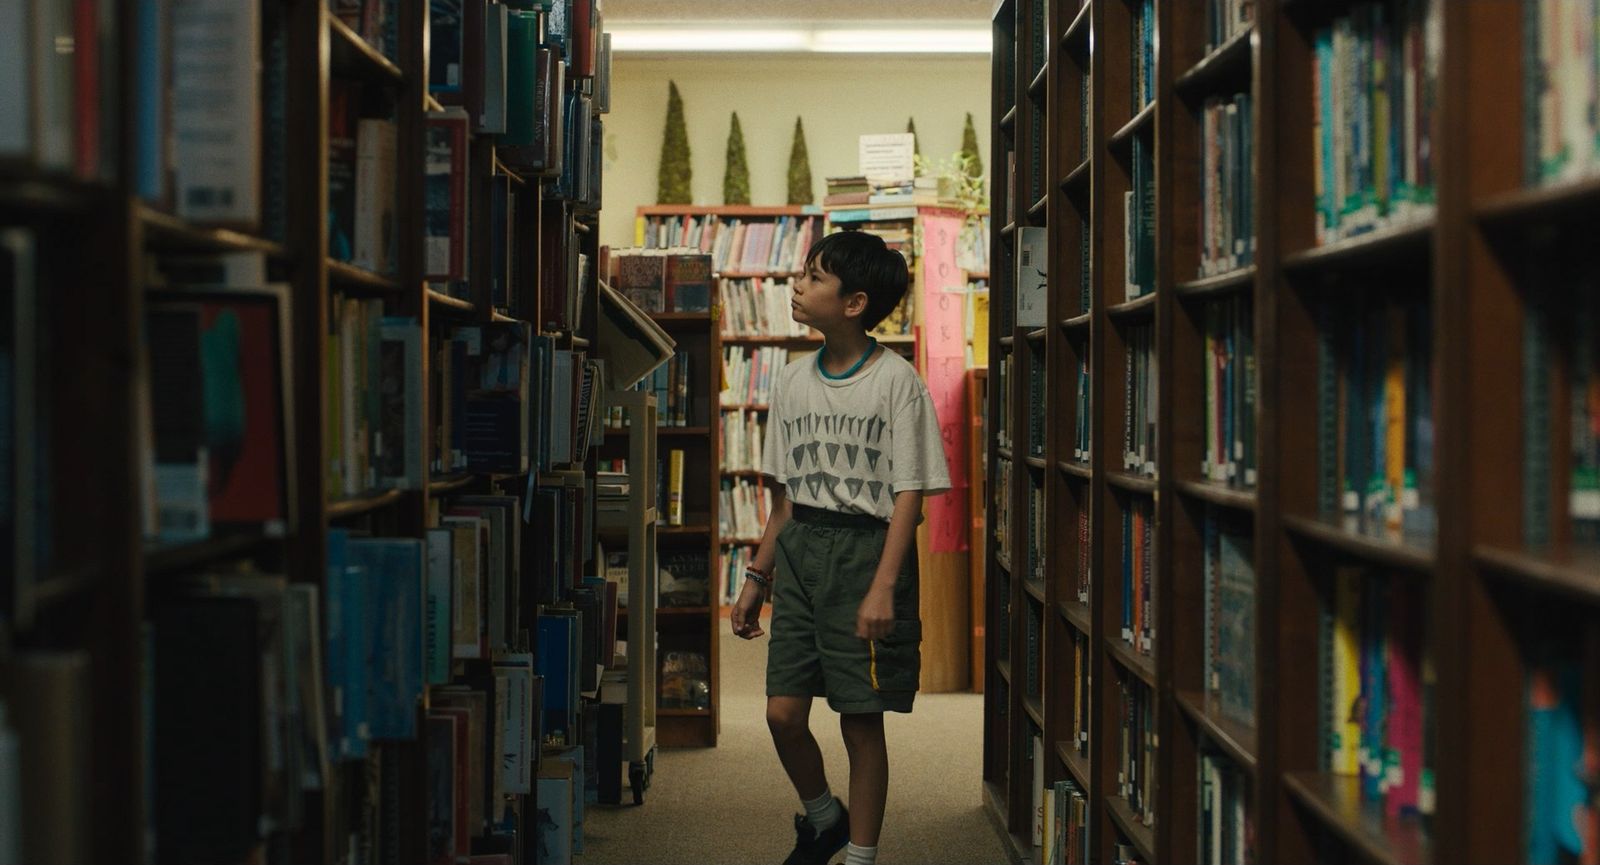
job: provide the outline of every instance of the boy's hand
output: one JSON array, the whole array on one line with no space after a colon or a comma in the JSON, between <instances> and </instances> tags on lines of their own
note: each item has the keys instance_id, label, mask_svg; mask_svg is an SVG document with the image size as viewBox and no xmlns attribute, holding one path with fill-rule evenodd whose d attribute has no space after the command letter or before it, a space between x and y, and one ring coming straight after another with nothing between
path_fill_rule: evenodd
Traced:
<instances>
[{"instance_id":1,"label":"boy's hand","mask_svg":"<svg viewBox=\"0 0 1600 865\"><path fill-rule=\"evenodd\" d=\"M875 583L869 590L862 602L858 612L857 623L857 637L866 640L875 640L885 638L891 631L894 619L892 586L883 586Z\"/></svg>"},{"instance_id":2,"label":"boy's hand","mask_svg":"<svg viewBox=\"0 0 1600 865\"><path fill-rule=\"evenodd\" d=\"M765 632L760 626L759 619L764 600L764 591L754 580L745 580L740 596L731 609L730 618L733 633L738 637L748 640L763 636Z\"/></svg>"}]
</instances>

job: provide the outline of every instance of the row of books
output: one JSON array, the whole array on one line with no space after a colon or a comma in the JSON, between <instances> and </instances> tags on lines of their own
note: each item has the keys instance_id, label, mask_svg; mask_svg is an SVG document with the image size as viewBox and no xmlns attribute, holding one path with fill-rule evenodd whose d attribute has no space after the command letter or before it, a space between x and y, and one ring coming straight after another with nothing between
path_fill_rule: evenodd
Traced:
<instances>
[{"instance_id":1,"label":"row of books","mask_svg":"<svg viewBox=\"0 0 1600 865\"><path fill-rule=\"evenodd\" d=\"M24 161L46 171L68 173L82 180L112 180L118 176L119 139L116 130L120 115L120 36L128 26L145 24L141 19L129 22L116 4L101 2L67 4L26 0L7 4L0 16L0 111L14 120L0 131L0 159Z\"/></svg>"},{"instance_id":2,"label":"row of books","mask_svg":"<svg viewBox=\"0 0 1600 865\"><path fill-rule=\"evenodd\" d=\"M1204 311L1205 445L1200 477L1211 481L1248 488L1256 485L1255 424L1257 389L1253 310L1247 295L1206 304Z\"/></svg>"},{"instance_id":3,"label":"row of books","mask_svg":"<svg viewBox=\"0 0 1600 865\"><path fill-rule=\"evenodd\" d=\"M753 563L757 547L744 543L725 543L719 552L720 596L723 605L730 605L736 602L743 587L745 569Z\"/></svg>"},{"instance_id":4,"label":"row of books","mask_svg":"<svg viewBox=\"0 0 1600 865\"><path fill-rule=\"evenodd\" d=\"M295 463L286 405L290 376L289 291L286 285L267 283L263 259L246 255L212 259L168 260L146 279L144 376L139 401L142 505L146 538L165 543L182 543L208 538L215 527L244 526L277 537L286 533L294 510L288 489ZM375 481L391 464L381 452L371 465ZM381 341L380 320L372 319L374 345ZM376 420L377 410L362 413L363 420ZM385 484L398 480L384 474Z\"/></svg>"},{"instance_id":5,"label":"row of books","mask_svg":"<svg viewBox=\"0 0 1600 865\"><path fill-rule=\"evenodd\" d=\"M1092 438L1091 434L1092 422L1090 403L1092 385L1089 354L1085 350L1079 357L1076 376L1073 457L1076 462L1088 463L1092 456Z\"/></svg>"},{"instance_id":6,"label":"row of books","mask_svg":"<svg viewBox=\"0 0 1600 865\"><path fill-rule=\"evenodd\" d=\"M327 466L325 496L331 500L354 497L375 489L418 489L422 485L421 426L415 411L420 392L421 328L416 319L385 316L383 300L335 296L327 334L324 455Z\"/></svg>"},{"instance_id":7,"label":"row of books","mask_svg":"<svg viewBox=\"0 0 1600 865\"><path fill-rule=\"evenodd\" d=\"M803 268L805 254L820 235L819 217L814 215L788 215L765 218L730 217L715 214L699 215L640 216L635 225L635 245L652 249L690 248L712 256L715 272L722 273L762 274L795 274Z\"/></svg>"},{"instance_id":8,"label":"row of books","mask_svg":"<svg viewBox=\"0 0 1600 865\"><path fill-rule=\"evenodd\" d=\"M1088 634L1074 628L1071 632L1073 643L1073 666L1070 674L1073 679L1072 724L1070 730L1071 747L1080 756L1087 758L1090 750L1092 659Z\"/></svg>"},{"instance_id":9,"label":"row of books","mask_svg":"<svg viewBox=\"0 0 1600 865\"><path fill-rule=\"evenodd\" d=\"M657 462L657 482L656 486L657 500L658 525L684 526L684 476L686 455L683 449L671 449L664 455L659 455Z\"/></svg>"},{"instance_id":10,"label":"row of books","mask_svg":"<svg viewBox=\"0 0 1600 865\"><path fill-rule=\"evenodd\" d=\"M1252 540L1245 528L1225 521L1216 508L1208 506L1204 519L1204 633L1205 691L1208 704L1216 707L1223 716L1249 727L1255 726L1255 610L1256 582L1252 551Z\"/></svg>"},{"instance_id":11,"label":"row of books","mask_svg":"<svg viewBox=\"0 0 1600 865\"><path fill-rule=\"evenodd\" d=\"M1429 626L1426 593L1407 579L1387 573L1346 566L1334 569L1322 617L1319 640L1324 764L1331 773L1360 778L1362 799L1380 805L1389 819L1431 814L1435 792L1426 744L1434 723L1430 706L1433 676L1432 663L1425 649Z\"/></svg>"},{"instance_id":12,"label":"row of books","mask_svg":"<svg viewBox=\"0 0 1600 865\"><path fill-rule=\"evenodd\" d=\"M1541 269L1534 278L1543 290L1530 295L1523 328L1522 436L1525 492L1523 510L1524 540L1537 547L1552 542L1559 524L1575 542L1587 545L1600 544L1600 303L1582 278L1567 281L1566 274L1577 274L1564 263ZM1554 475L1552 430L1562 428L1553 424L1552 413L1560 383L1555 371L1564 370L1568 417L1560 419L1569 431L1566 513L1559 518L1554 513Z\"/></svg>"},{"instance_id":13,"label":"row of books","mask_svg":"<svg viewBox=\"0 0 1600 865\"><path fill-rule=\"evenodd\" d=\"M663 652L660 659L660 674L658 678L658 709L703 710L711 709L709 661L705 652L675 650Z\"/></svg>"},{"instance_id":14,"label":"row of books","mask_svg":"<svg viewBox=\"0 0 1600 865\"><path fill-rule=\"evenodd\" d=\"M1593 0L1530 0L1523 4L1524 150L1525 175L1529 184L1551 184L1588 176L1600 171L1600 120L1597 115L1600 74L1596 59L1600 52L1600 39L1595 38L1600 6Z\"/></svg>"},{"instance_id":15,"label":"row of books","mask_svg":"<svg viewBox=\"0 0 1600 865\"><path fill-rule=\"evenodd\" d=\"M1047 301L1049 290L1049 265L1050 251L1047 228L1035 226L1020 226L1017 230L1017 263L1013 310L1015 326L1028 330L1045 327L1047 320Z\"/></svg>"},{"instance_id":16,"label":"row of books","mask_svg":"<svg viewBox=\"0 0 1600 865\"><path fill-rule=\"evenodd\" d=\"M1116 795L1124 799L1133 815L1145 826L1154 826L1156 817L1156 703L1149 687L1128 675L1119 682L1119 700L1114 710L1120 730L1117 774Z\"/></svg>"},{"instance_id":17,"label":"row of books","mask_svg":"<svg viewBox=\"0 0 1600 865\"><path fill-rule=\"evenodd\" d=\"M765 405L770 403L773 384L777 375L789 361L789 354L786 349L775 347L750 347L736 345L723 348L723 378L725 385L720 397L721 405Z\"/></svg>"},{"instance_id":18,"label":"row of books","mask_svg":"<svg viewBox=\"0 0 1600 865\"><path fill-rule=\"evenodd\" d=\"M1257 861L1253 817L1249 804L1251 800L1250 777L1239 766L1218 752L1208 750L1200 754L1198 761L1197 786L1199 803L1196 861L1202 865L1244 865Z\"/></svg>"},{"instance_id":19,"label":"row of books","mask_svg":"<svg viewBox=\"0 0 1600 865\"><path fill-rule=\"evenodd\" d=\"M765 424L763 414L757 411L741 409L735 412L724 412L721 427L722 471L761 471L763 464L763 447L765 440Z\"/></svg>"},{"instance_id":20,"label":"row of books","mask_svg":"<svg viewBox=\"0 0 1600 865\"><path fill-rule=\"evenodd\" d=\"M53 352L41 335L48 332L49 281L40 279L36 233L28 228L0 227L0 394L0 514L0 617L11 623L23 619L34 590L58 570L53 559L53 470L51 372ZM144 489L145 535L155 535L152 490ZM141 424L141 455L151 450ZM145 477L153 473L151 457L144 457Z\"/></svg>"},{"instance_id":21,"label":"row of books","mask_svg":"<svg viewBox=\"0 0 1600 865\"><path fill-rule=\"evenodd\" d=\"M1044 487L1036 483L1030 471L1028 486L1026 540L1027 545L1026 578L1033 581L1042 582L1046 579L1046 554L1049 544L1050 526L1046 518L1045 493Z\"/></svg>"},{"instance_id":22,"label":"row of books","mask_svg":"<svg viewBox=\"0 0 1600 865\"><path fill-rule=\"evenodd\" d=\"M1132 103L1131 112L1137 114L1155 99L1157 82L1156 77L1156 44L1157 24L1155 0L1135 0L1131 4L1131 31L1130 74Z\"/></svg>"},{"instance_id":23,"label":"row of books","mask_svg":"<svg viewBox=\"0 0 1600 865\"><path fill-rule=\"evenodd\" d=\"M1235 270L1253 264L1256 243L1254 230L1253 99L1249 93L1239 93L1229 97L1209 97L1202 106L1201 119L1200 253L1199 276L1207 277Z\"/></svg>"},{"instance_id":24,"label":"row of books","mask_svg":"<svg viewBox=\"0 0 1600 865\"><path fill-rule=\"evenodd\" d=\"M1154 148L1141 134L1132 137L1131 178L1130 190L1123 195L1125 299L1131 301L1156 291L1156 269L1155 256L1156 234L1156 202L1154 160Z\"/></svg>"},{"instance_id":25,"label":"row of books","mask_svg":"<svg viewBox=\"0 0 1600 865\"><path fill-rule=\"evenodd\" d=\"M724 338L735 337L805 337L811 333L809 326L794 321L792 303L794 286L791 278L777 279L769 278L760 279L723 279L719 285L721 320L721 334Z\"/></svg>"},{"instance_id":26,"label":"row of books","mask_svg":"<svg viewBox=\"0 0 1600 865\"><path fill-rule=\"evenodd\" d=\"M366 116L363 110L361 85L334 79L329 90L328 175L328 257L346 262L376 273L393 274L397 268L398 257L396 213L397 127L392 116Z\"/></svg>"},{"instance_id":27,"label":"row of books","mask_svg":"<svg viewBox=\"0 0 1600 865\"><path fill-rule=\"evenodd\" d=\"M1015 355L1010 352L1001 356L995 366L996 373L993 391L1001 401L998 424L995 433L997 446L1001 449L1011 449L1013 445L1011 427L1014 405L1014 377Z\"/></svg>"},{"instance_id":28,"label":"row of books","mask_svg":"<svg viewBox=\"0 0 1600 865\"><path fill-rule=\"evenodd\" d=\"M685 427L690 425L691 405L697 398L691 374L693 355L689 352L681 351L674 353L667 362L658 366L637 388L655 394L658 411L657 417L659 426Z\"/></svg>"},{"instance_id":29,"label":"row of books","mask_svg":"<svg viewBox=\"0 0 1600 865\"><path fill-rule=\"evenodd\" d=\"M1591 793L1596 769L1593 757L1600 745L1600 638L1592 628L1572 628L1541 633L1528 648L1528 669L1524 700L1526 726L1524 823L1526 863L1584 862L1600 854L1600 810Z\"/></svg>"},{"instance_id":30,"label":"row of books","mask_svg":"<svg viewBox=\"0 0 1600 865\"><path fill-rule=\"evenodd\" d=\"M1008 460L1001 460L995 475L993 511L994 515L994 525L992 529L997 545L996 549L997 555L1008 567L1016 564L1015 554L1016 548L1014 534L1008 530L1010 518L1011 506L1012 463Z\"/></svg>"},{"instance_id":31,"label":"row of books","mask_svg":"<svg viewBox=\"0 0 1600 865\"><path fill-rule=\"evenodd\" d=\"M555 350L549 337L534 337L526 322L498 322L448 329L430 343L428 421L433 433L427 467L435 476L465 471L512 474L528 471L533 463L546 467L569 463L578 444L574 425L593 423L582 419L595 408L586 401L579 406L579 397L586 392L592 397L593 368L578 354ZM407 414L420 414L421 334L416 330L404 359L404 376L382 385L404 394Z\"/></svg>"},{"instance_id":32,"label":"row of books","mask_svg":"<svg viewBox=\"0 0 1600 865\"><path fill-rule=\"evenodd\" d=\"M1425 301L1346 300L1325 306L1319 331L1319 483L1324 514L1337 514L1349 531L1392 537L1430 538L1437 522L1433 493L1434 450L1432 321Z\"/></svg>"},{"instance_id":33,"label":"row of books","mask_svg":"<svg viewBox=\"0 0 1600 865\"><path fill-rule=\"evenodd\" d=\"M1122 511L1121 575L1122 579L1121 604L1121 639L1139 655L1153 655L1156 624L1154 616L1153 581L1155 549L1156 521L1152 499L1142 496L1131 496Z\"/></svg>"},{"instance_id":34,"label":"row of books","mask_svg":"<svg viewBox=\"0 0 1600 865\"><path fill-rule=\"evenodd\" d=\"M1081 788L1072 779L1062 779L1042 791L1044 798L1044 824L1046 828L1040 861L1044 865L1089 865L1091 850L1089 827L1090 823L1088 799Z\"/></svg>"},{"instance_id":35,"label":"row of books","mask_svg":"<svg viewBox=\"0 0 1600 865\"><path fill-rule=\"evenodd\" d=\"M1034 206L1045 199L1047 189L1051 181L1047 176L1047 169L1045 135L1035 134L1029 138L1028 198L1020 203L1032 211ZM1047 117L1044 105L1039 101L1031 99L1027 102L1031 115L1032 130L1047 130Z\"/></svg>"},{"instance_id":36,"label":"row of books","mask_svg":"<svg viewBox=\"0 0 1600 865\"><path fill-rule=\"evenodd\" d=\"M1159 440L1157 417L1159 402L1159 384L1153 326L1142 325L1128 328L1126 336L1124 365L1123 470L1151 478L1156 477L1156 453Z\"/></svg>"},{"instance_id":37,"label":"row of books","mask_svg":"<svg viewBox=\"0 0 1600 865\"><path fill-rule=\"evenodd\" d=\"M1255 20L1255 0L1207 0L1206 46L1208 53L1224 44L1229 40L1252 26Z\"/></svg>"},{"instance_id":38,"label":"row of books","mask_svg":"<svg viewBox=\"0 0 1600 865\"><path fill-rule=\"evenodd\" d=\"M1312 65L1314 112L1312 137L1318 244L1323 244L1429 216L1434 210L1434 150L1432 136L1442 35L1440 0L1385 0L1361 3L1315 32Z\"/></svg>"},{"instance_id":39,"label":"row of books","mask_svg":"<svg viewBox=\"0 0 1600 865\"><path fill-rule=\"evenodd\" d=\"M1032 457L1045 457L1048 442L1047 404L1046 399L1048 393L1047 368L1042 351L1036 351L1029 356L1029 377L1028 381L1029 403L1028 455Z\"/></svg>"},{"instance_id":40,"label":"row of books","mask_svg":"<svg viewBox=\"0 0 1600 865\"><path fill-rule=\"evenodd\" d=\"M1091 511L1087 504L1087 494L1080 492L1079 506L1075 508L1077 537L1074 581L1076 598L1079 603L1087 606L1090 602L1090 592L1093 578L1092 573L1092 554Z\"/></svg>"},{"instance_id":41,"label":"row of books","mask_svg":"<svg viewBox=\"0 0 1600 865\"><path fill-rule=\"evenodd\" d=\"M1034 700L1043 700L1044 656L1044 611L1031 594L1024 598L1023 607L1024 613L1022 622L1024 639L1023 677L1021 686L1025 697ZM1024 577L1025 580L1031 581L1032 577Z\"/></svg>"},{"instance_id":42,"label":"row of books","mask_svg":"<svg viewBox=\"0 0 1600 865\"><path fill-rule=\"evenodd\" d=\"M720 537L731 540L756 540L760 538L772 509L771 489L757 481L753 482L743 478L726 478L721 481L720 503L718 512Z\"/></svg>"},{"instance_id":43,"label":"row of books","mask_svg":"<svg viewBox=\"0 0 1600 865\"><path fill-rule=\"evenodd\" d=\"M711 308L713 273L712 256L680 248L665 250L614 250L609 258L615 270L613 287L646 313L675 313L709 312Z\"/></svg>"}]
</instances>

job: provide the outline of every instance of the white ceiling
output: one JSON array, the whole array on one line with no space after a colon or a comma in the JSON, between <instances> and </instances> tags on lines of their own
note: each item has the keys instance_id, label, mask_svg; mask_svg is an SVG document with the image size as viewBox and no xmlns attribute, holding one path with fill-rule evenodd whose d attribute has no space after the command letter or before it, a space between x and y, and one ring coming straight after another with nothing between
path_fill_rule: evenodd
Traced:
<instances>
[{"instance_id":1,"label":"white ceiling","mask_svg":"<svg viewBox=\"0 0 1600 865\"><path fill-rule=\"evenodd\" d=\"M993 10L994 0L604 0L603 13L607 22L736 21L740 22L779 21L825 24L834 21L922 21L987 23Z\"/></svg>"}]
</instances>

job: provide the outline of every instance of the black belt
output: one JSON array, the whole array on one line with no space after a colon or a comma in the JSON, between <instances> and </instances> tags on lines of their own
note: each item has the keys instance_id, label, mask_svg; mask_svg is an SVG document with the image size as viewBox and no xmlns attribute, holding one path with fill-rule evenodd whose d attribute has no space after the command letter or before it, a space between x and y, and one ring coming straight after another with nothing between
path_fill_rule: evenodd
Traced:
<instances>
[{"instance_id":1,"label":"black belt","mask_svg":"<svg viewBox=\"0 0 1600 865\"><path fill-rule=\"evenodd\" d=\"M861 513L848 513L799 504L792 503L791 516L797 521L811 526L865 530L887 530L887 522L873 515Z\"/></svg>"}]
</instances>

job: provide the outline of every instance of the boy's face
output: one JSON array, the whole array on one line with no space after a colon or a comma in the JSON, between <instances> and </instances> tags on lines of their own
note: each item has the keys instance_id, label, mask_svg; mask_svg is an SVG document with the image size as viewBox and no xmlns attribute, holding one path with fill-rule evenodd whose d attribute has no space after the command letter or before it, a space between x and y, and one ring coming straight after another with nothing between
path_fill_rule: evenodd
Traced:
<instances>
[{"instance_id":1,"label":"boy's face","mask_svg":"<svg viewBox=\"0 0 1600 865\"><path fill-rule=\"evenodd\" d=\"M809 263L805 272L795 280L791 304L794 320L825 332L853 319L857 321L866 308L867 298L865 292L842 293L842 283L838 277L824 270L819 257Z\"/></svg>"}]
</instances>

